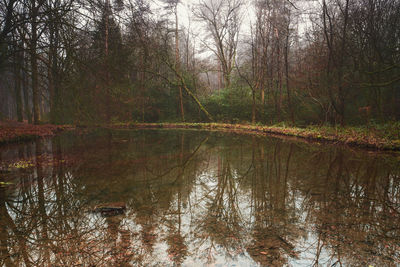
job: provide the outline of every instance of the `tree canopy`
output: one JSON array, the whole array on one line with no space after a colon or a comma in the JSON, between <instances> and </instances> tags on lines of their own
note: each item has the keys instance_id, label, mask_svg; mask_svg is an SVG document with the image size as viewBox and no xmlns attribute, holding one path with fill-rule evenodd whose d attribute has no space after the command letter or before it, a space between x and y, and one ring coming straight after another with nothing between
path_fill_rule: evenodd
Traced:
<instances>
[{"instance_id":1,"label":"tree canopy","mask_svg":"<svg viewBox=\"0 0 400 267\"><path fill-rule=\"evenodd\" d=\"M210 121L268 123L288 122L299 125L316 124L365 124L400 120L400 0L344 0L315 2L279 0L255 0L250 3L238 0L206 0L194 1L191 9L182 1L110 0L97 1L83 0L31 1L3 0L0 7L0 119L26 120L36 124L42 122L83 124L126 121ZM189 21L182 19L184 6L188 12Z\"/></svg>"}]
</instances>

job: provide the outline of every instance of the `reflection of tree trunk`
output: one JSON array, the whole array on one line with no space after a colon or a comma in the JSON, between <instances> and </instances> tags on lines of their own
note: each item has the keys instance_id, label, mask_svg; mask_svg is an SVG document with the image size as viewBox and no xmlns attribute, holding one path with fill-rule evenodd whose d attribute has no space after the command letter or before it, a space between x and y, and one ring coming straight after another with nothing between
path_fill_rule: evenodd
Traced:
<instances>
[{"instance_id":1,"label":"reflection of tree trunk","mask_svg":"<svg viewBox=\"0 0 400 267\"><path fill-rule=\"evenodd\" d=\"M264 151L263 144L258 142L253 138L253 152L254 158L253 162L254 170L252 191L254 192L255 212L255 216L257 221L261 221L261 218L258 218L260 214L264 212L267 206L266 191L267 191L266 184L266 180L264 166ZM258 149L260 146L260 152Z\"/></svg>"},{"instance_id":2,"label":"reflection of tree trunk","mask_svg":"<svg viewBox=\"0 0 400 267\"><path fill-rule=\"evenodd\" d=\"M40 215L41 219L42 239L44 251L44 259L43 266L50 266L50 259L48 242L47 217L45 205L44 186L44 179L43 175L42 166L43 146L40 140L36 140L36 169L37 173L38 195L38 208Z\"/></svg>"},{"instance_id":3,"label":"reflection of tree trunk","mask_svg":"<svg viewBox=\"0 0 400 267\"><path fill-rule=\"evenodd\" d=\"M227 183L225 166L223 166L221 171L221 175L218 175L217 191L216 192L215 196L215 200L212 206L214 211L215 211L215 216L220 217L218 218L222 217L223 203L223 198Z\"/></svg>"},{"instance_id":4,"label":"reflection of tree trunk","mask_svg":"<svg viewBox=\"0 0 400 267\"><path fill-rule=\"evenodd\" d=\"M216 194L213 202L212 209L214 211L217 218L224 218L224 198L225 192L228 196L228 203L229 207L228 208L230 215L235 213L234 196L235 189L235 185L233 179L229 162L224 161L222 165L222 173L218 176L218 180Z\"/></svg>"},{"instance_id":5,"label":"reflection of tree trunk","mask_svg":"<svg viewBox=\"0 0 400 267\"><path fill-rule=\"evenodd\" d=\"M257 261L263 266L283 266L287 262L287 258L294 255L294 246L288 241L286 228L289 223L286 213L286 195L289 166L292 156L292 147L290 150L286 160L286 173L284 174L284 168L282 144L279 141L275 143L272 153L269 157L265 157L263 149L259 149L262 145L253 142L253 146L254 164L255 169L253 174L256 178L253 184L252 195L254 199L254 224L253 229L255 230L251 242L247 248L247 252ZM266 165L265 169L270 171L264 175L264 165ZM268 253L267 257L259 256L264 253ZM284 180L282 175L286 175Z\"/></svg>"},{"instance_id":6,"label":"reflection of tree trunk","mask_svg":"<svg viewBox=\"0 0 400 267\"><path fill-rule=\"evenodd\" d=\"M316 249L317 249L315 258L312 266L319 266L319 260L322 249L324 245L323 240L322 242L321 237L322 233L319 233L318 236L318 241Z\"/></svg>"},{"instance_id":7,"label":"reflection of tree trunk","mask_svg":"<svg viewBox=\"0 0 400 267\"><path fill-rule=\"evenodd\" d=\"M387 174L386 176L385 174L385 180L383 186L384 191L383 195L383 199L385 203L390 203L390 195L389 197L391 185L390 179L391 175L391 170L389 170ZM384 214L387 214L388 209L387 211L388 206L386 205L385 204L383 211Z\"/></svg>"},{"instance_id":8,"label":"reflection of tree trunk","mask_svg":"<svg viewBox=\"0 0 400 267\"><path fill-rule=\"evenodd\" d=\"M121 220L118 215L114 217L108 217L106 218L107 226L108 242L110 254L113 255L114 260L114 264L117 265L118 259L118 254L119 256L117 243L119 232L119 227Z\"/></svg>"},{"instance_id":9,"label":"reflection of tree trunk","mask_svg":"<svg viewBox=\"0 0 400 267\"><path fill-rule=\"evenodd\" d=\"M286 164L286 172L284 182L284 188L285 186L284 195L285 200L286 198L287 188L289 172L289 167L292 154L293 148L293 143L291 143L290 146L290 148Z\"/></svg>"},{"instance_id":10,"label":"reflection of tree trunk","mask_svg":"<svg viewBox=\"0 0 400 267\"><path fill-rule=\"evenodd\" d=\"M369 213L369 212L373 213L373 206L376 202L371 202L371 199L375 199L376 180L377 176L376 158L372 161L374 162L369 162L367 168L366 166L365 177L364 175L363 180L365 191L364 204L363 202L364 211Z\"/></svg>"},{"instance_id":11,"label":"reflection of tree trunk","mask_svg":"<svg viewBox=\"0 0 400 267\"><path fill-rule=\"evenodd\" d=\"M0 256L0 260L4 260L6 266L15 266L19 264L13 263L10 253L7 248L11 245L9 244L8 239L11 238L8 233L7 229L10 229L14 234L17 240L17 245L19 249L19 252L22 256L25 265L29 267L31 264L29 257L26 250L26 242L23 236L21 231L15 224L12 217L9 215L8 210L6 206L6 199L5 188L0 187ZM2 179L0 176L0 182Z\"/></svg>"},{"instance_id":12,"label":"reflection of tree trunk","mask_svg":"<svg viewBox=\"0 0 400 267\"><path fill-rule=\"evenodd\" d=\"M180 147L180 158L179 156L181 168L179 170L179 180L178 201L177 205L178 211L178 234L180 234L181 220L181 185L183 180L184 168L183 160L184 146L184 133L181 134L180 142L181 140Z\"/></svg>"},{"instance_id":13,"label":"reflection of tree trunk","mask_svg":"<svg viewBox=\"0 0 400 267\"><path fill-rule=\"evenodd\" d=\"M64 192L64 179L62 163L61 146L60 139L57 138L52 140L52 146L53 152L52 150L53 158L53 182L55 189L56 200L57 204L58 213L59 217L64 215L64 211L63 209L65 201ZM58 227L62 228L63 226L62 225L58 225Z\"/></svg>"},{"instance_id":14,"label":"reflection of tree trunk","mask_svg":"<svg viewBox=\"0 0 400 267\"><path fill-rule=\"evenodd\" d=\"M180 157L180 165L184 164L183 163L184 146L185 138L184 133L181 133L180 138L180 154L179 159Z\"/></svg>"},{"instance_id":15,"label":"reflection of tree trunk","mask_svg":"<svg viewBox=\"0 0 400 267\"><path fill-rule=\"evenodd\" d=\"M177 234L181 241L182 240L183 242L183 238L181 234L181 200L182 196L181 195L181 188L179 188L178 195L177 207L178 225ZM184 248L182 247L185 244L178 244L182 246L181 247L180 247L178 252L179 254L177 258L176 265L178 267L180 267L182 262L183 256L184 256L181 250Z\"/></svg>"},{"instance_id":16,"label":"reflection of tree trunk","mask_svg":"<svg viewBox=\"0 0 400 267\"><path fill-rule=\"evenodd\" d=\"M184 176L184 171L185 165L183 160L184 148L184 133L181 133L180 138L180 148L179 161L180 166L178 175L179 179L177 197L177 211L178 224L177 229L172 231L173 235L173 244L170 248L174 255L173 259L176 266L181 266L183 260L186 253L186 248L184 243L184 239L181 234L181 217L182 195L182 188L184 179L183 174Z\"/></svg>"},{"instance_id":17,"label":"reflection of tree trunk","mask_svg":"<svg viewBox=\"0 0 400 267\"><path fill-rule=\"evenodd\" d=\"M274 164L275 174L274 180L272 176L271 181L275 180L274 181L276 182L272 184L274 186L270 188L271 195L273 198L272 202L273 204L273 208L278 211L280 210L284 210L285 205L285 201L281 182L281 155L280 150L281 152L280 140L276 142L274 150ZM276 193L271 193L274 192Z\"/></svg>"},{"instance_id":18,"label":"reflection of tree trunk","mask_svg":"<svg viewBox=\"0 0 400 267\"><path fill-rule=\"evenodd\" d=\"M343 172L344 168L343 163L343 152L341 151L339 151L338 155L337 153L337 158L338 164L339 164L337 173L335 176L336 181L335 182L335 189L333 193L334 193L337 198L340 188L340 183L343 176Z\"/></svg>"},{"instance_id":19,"label":"reflection of tree trunk","mask_svg":"<svg viewBox=\"0 0 400 267\"><path fill-rule=\"evenodd\" d=\"M0 263L3 262L6 267L16 266L15 265L15 263L13 263L10 252L8 249L10 245L8 241L9 237L7 229L6 217L8 217L8 220L12 220L11 219L8 213L5 203L6 198L5 197L5 188L1 187L0 188ZM2 178L0 176L0 182L4 182Z\"/></svg>"},{"instance_id":20,"label":"reflection of tree trunk","mask_svg":"<svg viewBox=\"0 0 400 267\"><path fill-rule=\"evenodd\" d=\"M333 174L335 163L337 159L336 152L334 151L330 151L329 156L329 166L327 170L324 189L325 189L323 192L324 203L326 204L329 198L329 196L328 198L330 192L328 192L329 186L332 182L332 179L334 179ZM333 160L332 158L333 156Z\"/></svg>"}]
</instances>

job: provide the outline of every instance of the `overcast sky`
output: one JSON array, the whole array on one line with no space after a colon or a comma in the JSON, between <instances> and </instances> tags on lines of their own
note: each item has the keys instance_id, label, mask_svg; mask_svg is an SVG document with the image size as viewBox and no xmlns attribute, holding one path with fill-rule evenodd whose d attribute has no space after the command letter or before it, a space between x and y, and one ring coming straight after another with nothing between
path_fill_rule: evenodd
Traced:
<instances>
[{"instance_id":1,"label":"overcast sky","mask_svg":"<svg viewBox=\"0 0 400 267\"><path fill-rule=\"evenodd\" d=\"M197 56L202 58L208 57L213 53L210 51L203 51L203 53L199 53L201 43L207 40L207 35L204 29L205 24L197 20L192 11L198 7L195 7L199 4L200 0L181 0L178 6L178 16L179 24L181 29L188 28L190 27L190 31L195 36L191 36L196 40L191 40L196 44ZM253 1L244 1L244 5L242 9L243 15L241 29L239 36L241 39L245 37L250 35L250 27L251 23L250 18L254 18L254 16L248 15L252 12L251 3ZM165 8L166 4L161 1L163 0L151 0L151 7L155 14L166 14ZM171 20L175 21L175 18L171 16Z\"/></svg>"},{"instance_id":2,"label":"overcast sky","mask_svg":"<svg viewBox=\"0 0 400 267\"><path fill-rule=\"evenodd\" d=\"M209 57L212 53L209 51L200 53L200 44L205 41L212 41L207 39L207 35L204 29L204 23L197 20L193 14L193 11L201 0L181 0L178 6L179 25L181 29L189 28L194 36L191 37L192 41L196 46L197 56L202 58ZM253 6L253 0L244 0L244 5L242 9L242 23L239 35L239 42L249 38L251 33L251 25L255 23L256 18ZM294 2L298 10L295 12L300 12L302 15L297 24L293 25L299 32L301 36L310 25L309 14L313 7L317 6L319 2L318 0L299 0ZM153 9L154 14L161 14L166 15L166 9L165 11L166 4L161 1L163 0L150 0L152 11ZM175 21L175 17L171 17L171 21Z\"/></svg>"}]
</instances>

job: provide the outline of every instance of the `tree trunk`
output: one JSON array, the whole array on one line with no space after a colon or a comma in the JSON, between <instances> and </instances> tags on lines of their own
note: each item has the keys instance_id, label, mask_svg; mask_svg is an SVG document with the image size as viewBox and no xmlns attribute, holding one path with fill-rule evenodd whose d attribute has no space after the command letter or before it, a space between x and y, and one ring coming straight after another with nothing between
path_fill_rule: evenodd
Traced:
<instances>
[{"instance_id":1,"label":"tree trunk","mask_svg":"<svg viewBox=\"0 0 400 267\"><path fill-rule=\"evenodd\" d=\"M175 67L177 72L180 72L180 62L179 43L179 30L178 19L177 4L176 2L175 9L175 54ZM180 103L181 119L183 123L185 121L184 112L183 101L182 86L180 85L178 85L179 91L179 101Z\"/></svg>"},{"instance_id":2,"label":"tree trunk","mask_svg":"<svg viewBox=\"0 0 400 267\"><path fill-rule=\"evenodd\" d=\"M278 97L278 106L277 104L278 110L278 120L281 121L282 119L281 115L282 99L282 80L281 61L281 57L280 53L281 53L280 49L279 34L278 30L276 30L277 46L277 72L278 78L277 83L279 96Z\"/></svg>"},{"instance_id":3,"label":"tree trunk","mask_svg":"<svg viewBox=\"0 0 400 267\"><path fill-rule=\"evenodd\" d=\"M111 117L111 103L110 90L109 85L110 87L110 82L109 63L108 65L109 57L109 17L111 13L109 0L107 0L106 3L106 7L105 14L106 12L105 23L105 72L106 76L105 87L105 94L106 100L105 98L106 114L106 121L110 123Z\"/></svg>"},{"instance_id":4,"label":"tree trunk","mask_svg":"<svg viewBox=\"0 0 400 267\"><path fill-rule=\"evenodd\" d=\"M24 98L24 107L25 115L27 119L28 123L32 124L32 117L30 105L29 100L29 85L28 76L26 72L26 71L29 68L28 63L29 65L28 61L25 61L24 55L22 59L23 61L23 65L25 65L26 70L24 70L22 75L22 79L23 83L22 86Z\"/></svg>"},{"instance_id":5,"label":"tree trunk","mask_svg":"<svg viewBox=\"0 0 400 267\"><path fill-rule=\"evenodd\" d=\"M256 95L255 88L253 88L252 91L252 124L255 124L256 120Z\"/></svg>"},{"instance_id":6,"label":"tree trunk","mask_svg":"<svg viewBox=\"0 0 400 267\"><path fill-rule=\"evenodd\" d=\"M286 86L288 101L287 99L288 105L288 109L290 116L291 121L294 125L294 116L293 107L291 101L290 87L289 80L289 64L288 60L289 52L289 27L290 23L288 22L287 32L285 46L285 72Z\"/></svg>"},{"instance_id":7,"label":"tree trunk","mask_svg":"<svg viewBox=\"0 0 400 267\"><path fill-rule=\"evenodd\" d=\"M34 121L33 119L34 124L40 124L40 104L38 76L38 72L37 53L36 48L37 50L37 38L38 40L37 31L37 25L38 7L35 0L31 0L31 28L32 34L30 42L30 49L31 71L32 88L33 102L33 111Z\"/></svg>"},{"instance_id":8,"label":"tree trunk","mask_svg":"<svg viewBox=\"0 0 400 267\"><path fill-rule=\"evenodd\" d=\"M15 76L14 82L15 94L17 117L18 122L22 122L23 120L22 104L21 91L21 82L22 84L21 77L21 62L20 58L21 58L19 51L18 53L17 51L14 57L14 78Z\"/></svg>"},{"instance_id":9,"label":"tree trunk","mask_svg":"<svg viewBox=\"0 0 400 267\"><path fill-rule=\"evenodd\" d=\"M50 22L49 29L50 33L49 42L49 52L48 59L49 57L48 70L48 84L50 96L50 119L53 124L60 123L60 116L59 112L60 108L59 92L58 77L58 62L57 49L59 42L59 34L58 27L57 23L52 15L53 10L50 10L49 18Z\"/></svg>"},{"instance_id":10,"label":"tree trunk","mask_svg":"<svg viewBox=\"0 0 400 267\"><path fill-rule=\"evenodd\" d=\"M41 236L45 248L47 248L49 240L48 235L48 220L46 211L45 188L43 166L42 158L43 149L43 145L40 140L37 139L35 149L36 147L36 166L37 180L37 184L38 192L37 190L38 198L38 212L40 216ZM45 249L43 256L43 260L42 264L45 266L50 266L50 256L49 249Z\"/></svg>"},{"instance_id":11,"label":"tree trunk","mask_svg":"<svg viewBox=\"0 0 400 267\"><path fill-rule=\"evenodd\" d=\"M341 126L344 126L345 122L345 94L343 86L343 79L344 57L346 45L347 36L346 38L347 32L348 17L349 1L351 0L346 0L346 4L344 12L344 22L342 34L342 42L341 46L340 57L338 76L339 86L338 90L339 106L339 110L340 122Z\"/></svg>"},{"instance_id":12,"label":"tree trunk","mask_svg":"<svg viewBox=\"0 0 400 267\"><path fill-rule=\"evenodd\" d=\"M190 90L186 85L186 84L181 74L178 72L176 70L173 66L169 65L169 66L174 72L181 84L181 85L186 92L196 103L201 110L206 116L210 121L213 121L213 118L204 107L200 102L198 99Z\"/></svg>"}]
</instances>

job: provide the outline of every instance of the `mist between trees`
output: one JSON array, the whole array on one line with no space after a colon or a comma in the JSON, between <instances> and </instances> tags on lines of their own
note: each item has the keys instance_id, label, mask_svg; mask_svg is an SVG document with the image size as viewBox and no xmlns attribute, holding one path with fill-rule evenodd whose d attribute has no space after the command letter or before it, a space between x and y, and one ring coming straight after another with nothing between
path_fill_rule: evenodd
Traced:
<instances>
[{"instance_id":1,"label":"mist between trees","mask_svg":"<svg viewBox=\"0 0 400 267\"><path fill-rule=\"evenodd\" d=\"M12 119L17 121L86 124L104 122L137 121L206 121L278 123L284 121L299 125L314 123L349 124L396 121L400 119L400 0L354 0L316 1L276 0L257 0L250 3L252 17L249 27L241 27L249 9L242 0L200 0L193 4L190 17L197 27L190 23L183 26L179 23L178 6L184 4L177 0L164 0L161 8L155 9L148 0L95 1L91 0L3 0L0 5L0 116L2 120ZM208 57L198 55L208 51Z\"/></svg>"}]
</instances>

